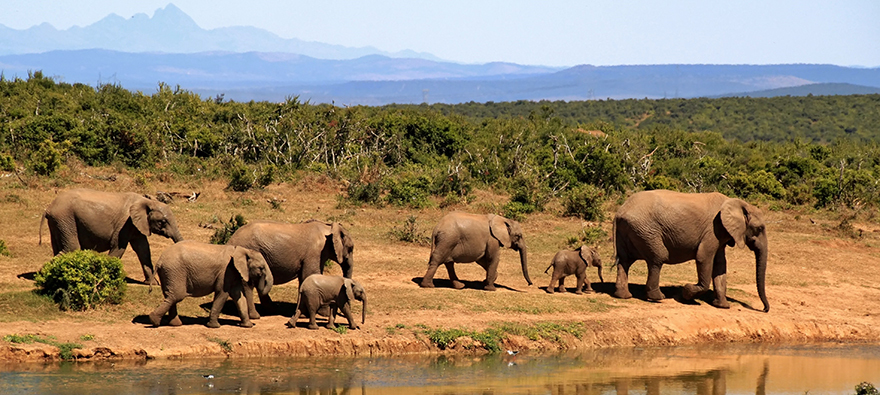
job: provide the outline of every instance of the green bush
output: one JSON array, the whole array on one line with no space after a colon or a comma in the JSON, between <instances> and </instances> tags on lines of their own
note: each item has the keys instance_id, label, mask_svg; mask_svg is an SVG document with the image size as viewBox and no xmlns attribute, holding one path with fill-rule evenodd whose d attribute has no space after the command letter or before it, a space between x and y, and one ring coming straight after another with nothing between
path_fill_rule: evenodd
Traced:
<instances>
[{"instance_id":1,"label":"green bush","mask_svg":"<svg viewBox=\"0 0 880 395\"><path fill-rule=\"evenodd\" d=\"M242 162L237 162L231 166L229 175L230 179L228 186L228 188L238 192L242 192L250 190L254 185L256 181L256 177L251 169L247 165Z\"/></svg>"},{"instance_id":2,"label":"green bush","mask_svg":"<svg viewBox=\"0 0 880 395\"><path fill-rule=\"evenodd\" d=\"M39 293L52 297L62 310L85 310L106 302L116 304L121 303L126 292L125 273L120 259L88 250L79 250L56 256L42 267L35 277Z\"/></svg>"},{"instance_id":3,"label":"green bush","mask_svg":"<svg viewBox=\"0 0 880 395\"><path fill-rule=\"evenodd\" d=\"M0 239L0 255L10 257L12 256L11 252L8 248L5 242L5 240Z\"/></svg>"},{"instance_id":4,"label":"green bush","mask_svg":"<svg viewBox=\"0 0 880 395\"><path fill-rule=\"evenodd\" d=\"M593 246L598 245L600 241L608 239L608 233L599 226L595 225L593 226L586 226L575 236L569 237L566 243L570 248L575 248L582 245L588 245Z\"/></svg>"},{"instance_id":5,"label":"green bush","mask_svg":"<svg viewBox=\"0 0 880 395\"><path fill-rule=\"evenodd\" d=\"M604 220L605 216L603 208L603 204L606 198L603 190L590 184L586 184L572 189L564 196L562 202L565 216L574 216L579 217L585 220L598 222Z\"/></svg>"},{"instance_id":6,"label":"green bush","mask_svg":"<svg viewBox=\"0 0 880 395\"><path fill-rule=\"evenodd\" d=\"M247 222L242 214L236 214L235 216L231 217L227 223L221 228L216 229L210 240L210 244L225 244L237 229L247 224Z\"/></svg>"},{"instance_id":7,"label":"green bush","mask_svg":"<svg viewBox=\"0 0 880 395\"><path fill-rule=\"evenodd\" d=\"M4 153L0 153L0 170L7 171L15 171L15 164L14 160L11 156Z\"/></svg>"},{"instance_id":8,"label":"green bush","mask_svg":"<svg viewBox=\"0 0 880 395\"><path fill-rule=\"evenodd\" d=\"M62 158L67 149L71 145L66 140L65 144L59 144L47 139L39 147L31 156L31 160L30 167L36 174L46 176L54 174L62 165Z\"/></svg>"},{"instance_id":9,"label":"green bush","mask_svg":"<svg viewBox=\"0 0 880 395\"><path fill-rule=\"evenodd\" d=\"M427 207L430 203L428 199L431 193L431 180L425 175L404 175L402 176L388 179L386 182L388 193L385 199L390 204L398 206L404 206L417 209Z\"/></svg>"},{"instance_id":10,"label":"green bush","mask_svg":"<svg viewBox=\"0 0 880 395\"><path fill-rule=\"evenodd\" d=\"M411 215L401 225L392 227L390 232L393 238L400 241L410 243L414 243L422 245L430 245L432 238L424 233L426 232L419 230L417 216Z\"/></svg>"},{"instance_id":11,"label":"green bush","mask_svg":"<svg viewBox=\"0 0 880 395\"><path fill-rule=\"evenodd\" d=\"M379 182L363 182L357 181L349 184L347 190L348 200L354 202L362 204L374 204L379 202L381 198L381 194L382 190Z\"/></svg>"}]
</instances>

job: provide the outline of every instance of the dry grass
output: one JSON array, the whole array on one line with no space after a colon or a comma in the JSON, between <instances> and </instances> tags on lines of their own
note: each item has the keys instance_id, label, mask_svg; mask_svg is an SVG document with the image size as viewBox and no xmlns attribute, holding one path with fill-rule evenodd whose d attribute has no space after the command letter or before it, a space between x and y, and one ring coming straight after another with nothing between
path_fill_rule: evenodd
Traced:
<instances>
[{"instance_id":1,"label":"dry grass","mask_svg":"<svg viewBox=\"0 0 880 395\"><path fill-rule=\"evenodd\" d=\"M132 174L116 168L69 168L56 180L26 180L27 186L13 176L0 179L0 215L5 220L0 234L13 256L0 258L0 322L66 319L105 322L128 322L153 310L162 298L158 287L151 294L143 284L130 284L126 303L86 312L58 312L50 302L33 295L32 274L52 257L46 228L42 245L38 245L40 216L58 190L76 187L154 194L158 191L202 192L196 203L176 202L172 206L184 238L208 242L214 231L205 225L220 226L232 216L241 213L247 220L266 219L294 222L312 219L341 221L352 233L356 243L354 276L368 288L370 316L389 316L386 325L413 325L447 315L460 317L449 326L470 324L470 316L479 315L499 321L507 317L559 318L574 312L617 313L624 307L645 305L645 301L612 299L607 293L613 290L612 251L609 239L597 244L605 266L605 284L598 286L596 294L581 296L570 293L550 295L543 292L550 278L543 273L554 254L586 225L579 219L557 217L551 213L534 214L522 223L529 248L529 270L535 285L528 287L520 272L517 252L504 250L498 279L499 291L491 294L478 289L455 291L442 287L447 272L442 267L436 276L438 289L420 289L415 280L424 274L431 246L396 241L390 231L415 215L419 228L428 234L439 218L451 209L490 213L505 197L479 190L473 203L444 209L432 208L413 210L394 207L375 208L339 204L340 187L325 177L310 175L260 190L239 193L225 190L225 183L190 179L174 180L166 174ZM765 208L771 244L767 284L778 289L811 289L815 287L852 287L877 289L880 271L871 269L880 265L880 243L877 216L867 212L853 222L855 227L863 230L861 239L844 238L830 230L841 221L835 213L769 211ZM730 297L755 303L757 299L754 284L754 255L745 249L729 249ZM693 263L664 267L660 282L667 293L697 278ZM180 305L181 315L205 318L210 297L188 299ZM274 287L272 295L289 314L296 299L296 283ZM485 277L485 272L476 265L457 265L459 276L475 288ZM138 281L143 276L135 254L129 250L122 259L127 273ZM154 261L172 241L153 235L150 239ZM632 284L645 284L646 267L638 262L631 271ZM115 182L99 179L111 173L117 175ZM587 275L594 284L599 281L593 269ZM610 219L600 224L610 235ZM609 204L607 218L612 218L613 204ZM329 273L340 274L339 267L334 265ZM573 287L576 279L569 277L566 285Z\"/></svg>"}]
</instances>

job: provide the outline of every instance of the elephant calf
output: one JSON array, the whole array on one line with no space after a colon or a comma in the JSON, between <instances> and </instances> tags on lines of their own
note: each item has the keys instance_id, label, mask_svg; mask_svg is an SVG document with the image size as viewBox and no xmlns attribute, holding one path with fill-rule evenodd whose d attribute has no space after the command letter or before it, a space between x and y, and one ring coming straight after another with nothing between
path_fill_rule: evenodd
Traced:
<instances>
[{"instance_id":1,"label":"elephant calf","mask_svg":"<svg viewBox=\"0 0 880 395\"><path fill-rule=\"evenodd\" d=\"M303 312L309 315L309 329L318 329L316 322L316 315L320 309L329 306L330 310L326 327L331 330L335 328L335 316L339 308L347 319L351 329L358 329L358 326L351 313L351 300L358 300L362 302L362 325L365 321L366 307L366 297L364 288L356 281L339 276L333 276L314 274L305 279L299 289L296 311L286 325L294 329L297 321Z\"/></svg>"},{"instance_id":2,"label":"elephant calf","mask_svg":"<svg viewBox=\"0 0 880 395\"><path fill-rule=\"evenodd\" d=\"M547 288L548 293L554 293L554 289L553 285L558 281L558 290L565 293L564 282L564 278L569 275L574 274L577 279L576 294L581 294L584 287L587 293L592 292L591 284L586 278L586 268L590 266L597 267L600 282L604 282L602 275L602 262L596 250L586 246L582 246L574 250L567 250L559 251L554 257L550 265L545 271L545 274L552 267L554 268L550 283Z\"/></svg>"},{"instance_id":3,"label":"elephant calf","mask_svg":"<svg viewBox=\"0 0 880 395\"><path fill-rule=\"evenodd\" d=\"M254 287L262 295L268 294L273 284L272 274L264 258L259 252L242 247L209 244L192 241L182 241L166 248L156 265L156 273L159 279L164 297L163 303L148 315L153 326L159 326L162 317L168 312L171 326L182 325L177 310L177 304L187 297L199 297L214 293L213 303L207 327L219 328L218 318L223 306L230 296L237 305L241 318L241 326L248 328L254 326L248 314L247 299L252 298Z\"/></svg>"}]
</instances>

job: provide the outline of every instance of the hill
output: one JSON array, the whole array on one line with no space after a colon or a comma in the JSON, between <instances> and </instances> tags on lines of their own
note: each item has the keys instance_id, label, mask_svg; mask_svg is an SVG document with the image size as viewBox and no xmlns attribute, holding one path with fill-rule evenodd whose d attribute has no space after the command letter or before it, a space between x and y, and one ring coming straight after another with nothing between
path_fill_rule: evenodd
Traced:
<instances>
[{"instance_id":1,"label":"hill","mask_svg":"<svg viewBox=\"0 0 880 395\"><path fill-rule=\"evenodd\" d=\"M798 86L748 92L727 94L715 97L751 97L755 98L764 97L791 96L806 96L810 95L817 96L842 95L855 95L880 94L880 88L843 83L817 83Z\"/></svg>"}]
</instances>

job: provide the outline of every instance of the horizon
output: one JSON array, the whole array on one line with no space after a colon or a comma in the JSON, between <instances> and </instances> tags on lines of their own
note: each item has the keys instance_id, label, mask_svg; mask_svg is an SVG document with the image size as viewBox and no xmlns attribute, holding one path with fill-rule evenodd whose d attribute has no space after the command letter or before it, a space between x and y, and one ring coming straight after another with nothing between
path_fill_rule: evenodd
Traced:
<instances>
[{"instance_id":1,"label":"horizon","mask_svg":"<svg viewBox=\"0 0 880 395\"><path fill-rule=\"evenodd\" d=\"M762 66L795 64L836 66L871 69L880 67L880 52L873 48L880 39L880 2L860 0L833 4L818 2L786 1L766 4L756 1L709 5L694 1L682 1L666 4L637 1L622 4L606 1L585 4L564 0L543 4L539 7L522 1L469 3L458 0L440 5L430 2L402 5L390 0L353 4L337 1L321 4L298 2L268 1L246 8L237 0L210 2L195 0L149 0L120 4L111 0L91 0L74 4L52 2L50 7L39 7L41 3L49 4L49 0L9 0L0 23L10 29L25 30L47 24L60 31L89 26L114 14L122 18L152 17L172 4L204 30L242 26L259 28L279 37L355 48L372 47L387 53L410 51L429 54L446 61L467 65L497 63L566 68L581 66L745 65ZM587 28L573 21L589 9L601 19ZM526 21L528 28L522 29L520 21Z\"/></svg>"}]
</instances>

